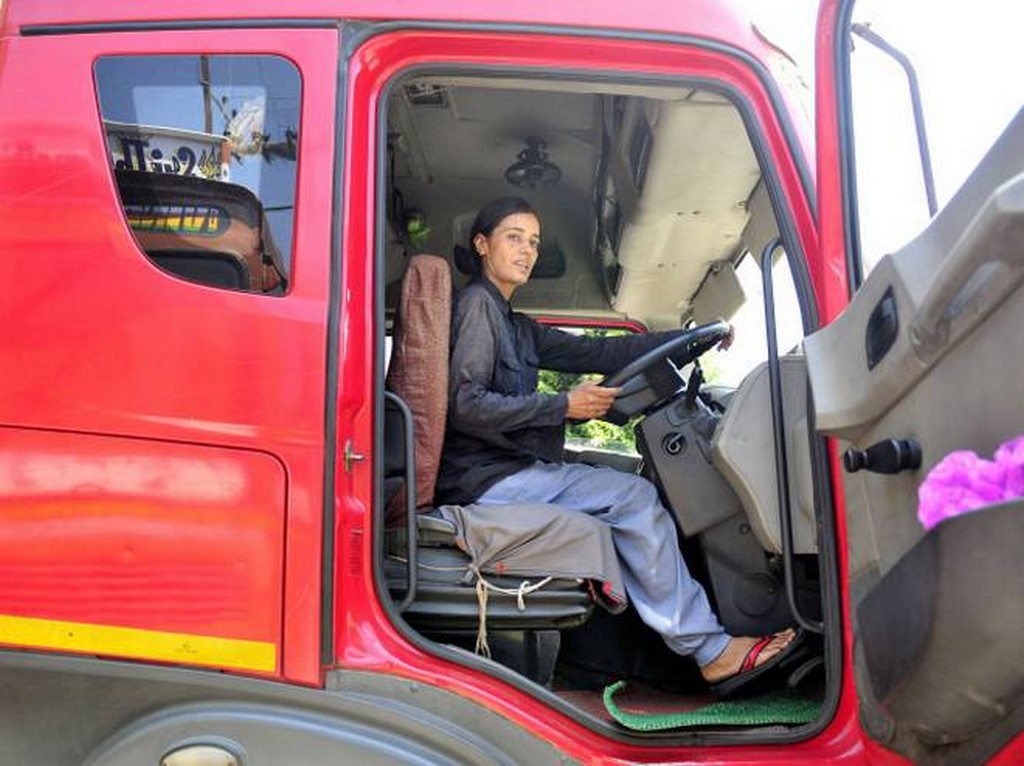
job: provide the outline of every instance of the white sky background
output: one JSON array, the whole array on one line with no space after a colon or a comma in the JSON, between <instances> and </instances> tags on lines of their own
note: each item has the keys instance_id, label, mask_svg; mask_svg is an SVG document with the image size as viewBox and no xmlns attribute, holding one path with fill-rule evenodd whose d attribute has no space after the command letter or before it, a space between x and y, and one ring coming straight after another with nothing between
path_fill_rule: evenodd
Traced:
<instances>
[{"instance_id":1,"label":"white sky background","mask_svg":"<svg viewBox=\"0 0 1024 766\"><path fill-rule=\"evenodd\" d=\"M935 0L860 0L854 8L853 21L865 23L910 58L916 68L920 85L939 207L948 201L1024 102L1024 3L1020 0L973 0L969 4ZM863 254L869 263L906 243L926 225L928 216L906 77L896 62L858 37L852 58L853 98ZM817 0L748 0L758 24L793 54L809 83L813 84L813 51Z\"/></svg>"},{"instance_id":2,"label":"white sky background","mask_svg":"<svg viewBox=\"0 0 1024 766\"><path fill-rule=\"evenodd\" d=\"M922 96L939 208L953 195L1024 102L1024 0L974 0L969 4L922 0L861 0L854 9L853 21L865 23L911 59L917 71ZM862 245L866 270L884 254L897 249L921 232L929 219L906 76L895 61L858 37L852 60L856 148ZM745 260L738 271L748 301L731 320L741 331L730 351L705 356L705 373L716 382L737 385L748 370L766 356L759 270ZM792 54L813 91L814 41L818 0L742 0L761 31ZM802 338L796 295L787 268L775 268L775 293L780 351L787 352Z\"/></svg>"}]
</instances>

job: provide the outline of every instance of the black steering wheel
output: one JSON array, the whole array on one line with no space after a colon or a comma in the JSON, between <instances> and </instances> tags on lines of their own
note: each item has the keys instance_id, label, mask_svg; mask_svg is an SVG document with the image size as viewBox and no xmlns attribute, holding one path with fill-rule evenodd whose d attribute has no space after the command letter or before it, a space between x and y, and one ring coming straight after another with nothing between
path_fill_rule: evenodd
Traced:
<instances>
[{"instance_id":1,"label":"black steering wheel","mask_svg":"<svg viewBox=\"0 0 1024 766\"><path fill-rule=\"evenodd\" d=\"M609 387L619 387L623 389L604 419L621 425L637 414L651 409L677 394L684 383L679 370L728 338L733 329L725 321L716 321L688 330L642 355L602 381L601 385Z\"/></svg>"}]
</instances>

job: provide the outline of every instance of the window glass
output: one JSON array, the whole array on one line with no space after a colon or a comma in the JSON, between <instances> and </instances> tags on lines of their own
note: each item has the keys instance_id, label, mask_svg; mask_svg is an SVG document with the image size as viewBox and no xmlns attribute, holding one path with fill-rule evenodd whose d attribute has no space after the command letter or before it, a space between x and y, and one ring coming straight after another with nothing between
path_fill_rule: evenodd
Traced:
<instances>
[{"instance_id":1,"label":"window glass","mask_svg":"<svg viewBox=\"0 0 1024 766\"><path fill-rule=\"evenodd\" d=\"M1024 90L1012 73L1019 69L1019 34L1024 18L1024 7L1001 0L977 0L968 7L917 0L895 3L884 0L860 0L853 9L852 22L861 33L852 35L851 70L852 101L861 260L865 276L882 257L903 247L929 223L930 215L907 75L894 58L869 41L873 34L906 56L916 71L938 210L947 203L1021 106Z\"/></svg>"},{"instance_id":2,"label":"window glass","mask_svg":"<svg viewBox=\"0 0 1024 766\"><path fill-rule=\"evenodd\" d=\"M702 357L701 364L707 383L733 388L737 386L754 367L767 360L767 335L761 270L756 258L747 252L736 267L736 274L745 295L743 304L729 320L735 329L735 339L726 351L714 349ZM800 306L788 258L783 254L776 257L772 267L774 308L779 355L783 355L798 349L804 335Z\"/></svg>"},{"instance_id":3,"label":"window glass","mask_svg":"<svg viewBox=\"0 0 1024 766\"><path fill-rule=\"evenodd\" d=\"M261 55L110 56L97 61L95 75L108 152L126 218L142 249L161 268L191 281L232 289L281 295L287 285L291 256L299 132L300 76L294 65L281 57Z\"/></svg>"},{"instance_id":4,"label":"window glass","mask_svg":"<svg viewBox=\"0 0 1024 766\"><path fill-rule=\"evenodd\" d=\"M589 420L582 422L571 422L566 429L566 444L569 448L601 450L621 453L633 456L638 455L635 443L634 422L619 426L603 420ZM598 382L605 376L598 375L570 373L540 370L537 390L542 393L554 393L567 392L576 385L587 380ZM594 327L582 328L566 326L558 328L566 332L595 337L610 337L624 335L631 331L618 328L598 328Z\"/></svg>"}]
</instances>

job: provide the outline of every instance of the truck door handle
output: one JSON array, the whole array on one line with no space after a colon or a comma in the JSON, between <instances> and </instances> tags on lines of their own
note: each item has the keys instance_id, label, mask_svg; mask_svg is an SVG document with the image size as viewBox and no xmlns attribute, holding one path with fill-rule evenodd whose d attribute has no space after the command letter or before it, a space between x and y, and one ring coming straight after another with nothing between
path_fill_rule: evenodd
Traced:
<instances>
[{"instance_id":1,"label":"truck door handle","mask_svg":"<svg viewBox=\"0 0 1024 766\"><path fill-rule=\"evenodd\" d=\"M898 336L899 328L898 312L893 288L890 286L872 312L867 324L865 342L868 369L872 370L884 357L893 346Z\"/></svg>"}]
</instances>

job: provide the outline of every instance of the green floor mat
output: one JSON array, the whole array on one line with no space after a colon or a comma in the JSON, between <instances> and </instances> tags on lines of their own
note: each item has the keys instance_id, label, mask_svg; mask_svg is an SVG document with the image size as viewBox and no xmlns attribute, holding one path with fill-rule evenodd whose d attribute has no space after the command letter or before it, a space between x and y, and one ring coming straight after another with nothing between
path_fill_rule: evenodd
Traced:
<instances>
[{"instance_id":1,"label":"green floor mat","mask_svg":"<svg viewBox=\"0 0 1024 766\"><path fill-rule=\"evenodd\" d=\"M816 720L822 703L790 690L775 691L754 697L716 702L699 708L675 713L642 713L623 711L612 698L627 685L625 681L619 681L605 688L603 697L605 707L614 719L627 728L642 731L654 731L675 728L722 725L751 726L781 724L802 724Z\"/></svg>"}]
</instances>

